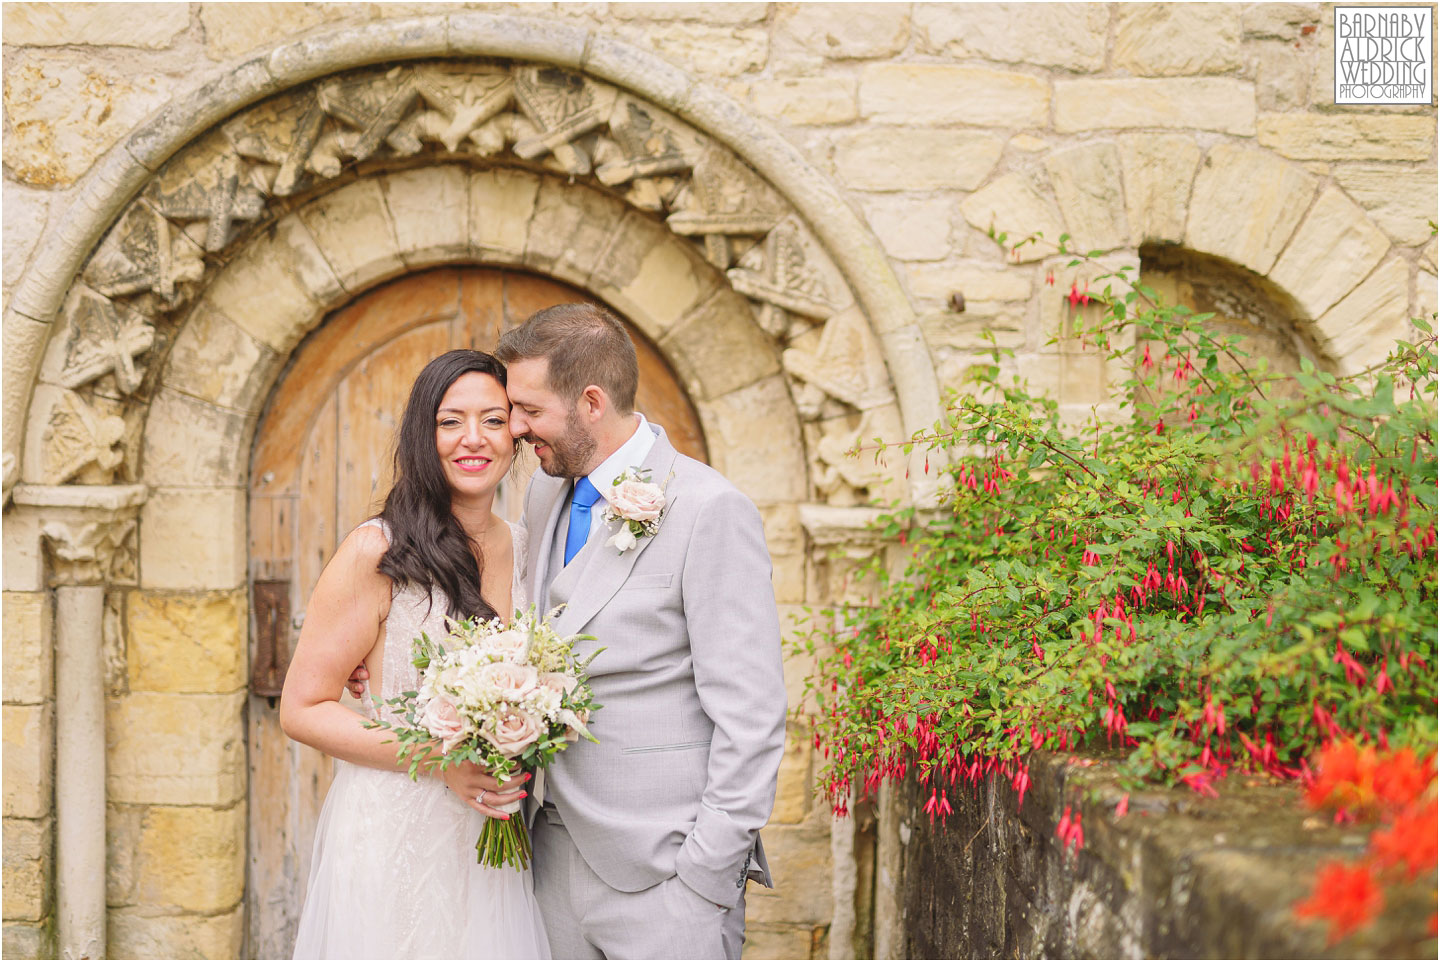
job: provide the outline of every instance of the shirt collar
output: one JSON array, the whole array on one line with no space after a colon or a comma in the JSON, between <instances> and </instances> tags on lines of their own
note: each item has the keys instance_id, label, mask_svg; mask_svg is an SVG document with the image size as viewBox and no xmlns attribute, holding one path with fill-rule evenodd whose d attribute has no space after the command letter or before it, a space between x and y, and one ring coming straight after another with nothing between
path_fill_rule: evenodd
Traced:
<instances>
[{"instance_id":1,"label":"shirt collar","mask_svg":"<svg viewBox=\"0 0 1440 962\"><path fill-rule=\"evenodd\" d=\"M630 438L588 475L589 481L601 492L607 491L624 472L631 467L640 468L654 444L656 436L642 414L635 412L636 428Z\"/></svg>"}]
</instances>

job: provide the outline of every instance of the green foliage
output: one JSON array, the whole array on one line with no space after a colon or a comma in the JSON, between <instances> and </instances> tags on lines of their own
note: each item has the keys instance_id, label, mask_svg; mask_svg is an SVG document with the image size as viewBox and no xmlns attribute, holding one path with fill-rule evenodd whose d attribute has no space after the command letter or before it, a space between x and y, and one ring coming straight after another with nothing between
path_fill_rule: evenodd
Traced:
<instances>
[{"instance_id":1,"label":"green foliage","mask_svg":"<svg viewBox=\"0 0 1440 962\"><path fill-rule=\"evenodd\" d=\"M1038 749L1120 752L1126 778L1184 782L1203 792L1231 769L1307 778L1307 756L1339 735L1406 745L1429 754L1436 739L1436 339L1429 322L1416 319L1414 343L1399 342L1383 366L1345 378L1304 363L1291 378L1246 355L1239 337L1213 333L1207 315L1155 304L1155 295L1121 271L1101 278L1103 292L1071 290L1076 339L1125 373L1119 413L1067 426L1056 403L1001 375L1007 353L997 349L933 430L897 447L945 451L944 511L932 518L907 509L885 519L891 533L908 532L914 553L902 579L886 579L878 606L831 613L844 630L813 633L804 646L823 655L812 681L815 741L828 760L820 780L840 812L852 787L872 793L883 779L912 773L934 786L1001 773L1023 794L1028 782L1025 755ZM947 811L943 794L928 809Z\"/></svg>"}]
</instances>

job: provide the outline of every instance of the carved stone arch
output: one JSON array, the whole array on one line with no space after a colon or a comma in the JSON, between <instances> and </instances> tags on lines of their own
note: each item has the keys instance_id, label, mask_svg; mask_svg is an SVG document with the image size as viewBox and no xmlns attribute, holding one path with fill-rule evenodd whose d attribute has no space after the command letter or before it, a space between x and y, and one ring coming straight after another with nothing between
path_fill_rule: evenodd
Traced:
<instances>
[{"instance_id":1,"label":"carved stone arch","mask_svg":"<svg viewBox=\"0 0 1440 962\"><path fill-rule=\"evenodd\" d=\"M734 103L654 57L585 30L522 18L459 13L349 27L295 42L231 67L161 111L88 174L69 219L43 240L33 267L18 287L5 320L7 489L20 476L49 483L111 480L117 443L134 455L138 405L147 397L134 361L170 334L154 322L184 306L253 221L275 230L306 181L332 179L373 158L403 158L439 144L452 154L514 153L509 158L616 188L628 184L627 200L664 215L670 231L695 238L709 260L728 271L731 285L758 303L761 322L786 347L785 368L811 418L866 420L866 412L890 407L893 426L913 431L938 415L938 394L925 342L879 246L829 182L780 137L744 114ZM59 473L38 447L55 434L56 411L65 405L83 430ZM249 137L240 118L289 108L293 122L279 138ZM475 64L474 57L528 59L534 66L498 60L455 70L412 63L425 56ZM837 372L834 360L860 346L877 362ZM363 64L399 61L400 67L366 68Z\"/></svg>"},{"instance_id":2,"label":"carved stone arch","mask_svg":"<svg viewBox=\"0 0 1440 962\"><path fill-rule=\"evenodd\" d=\"M1069 233L1069 250L1103 251L1105 263L1137 265L1141 244L1180 245L1250 270L1283 291L1295 309L1294 323L1341 372L1361 370L1384 358L1389 345L1408 328L1412 267L1386 235L1342 189L1267 149L1225 141L1203 149L1190 134L1127 134L1055 150L1031 169L1007 173L974 193L961 207L973 227L1006 232L1012 240L1040 231L1051 242ZM1016 262L1045 259L1055 248L1042 244L1019 249ZM1066 256L1048 266L1069 264Z\"/></svg>"}]
</instances>

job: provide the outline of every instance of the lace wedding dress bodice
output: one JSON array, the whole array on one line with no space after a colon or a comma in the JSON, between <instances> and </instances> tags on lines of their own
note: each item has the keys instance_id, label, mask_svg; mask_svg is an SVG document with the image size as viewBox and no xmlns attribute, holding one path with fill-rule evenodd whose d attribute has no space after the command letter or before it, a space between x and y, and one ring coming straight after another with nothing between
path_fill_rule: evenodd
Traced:
<instances>
[{"instance_id":1,"label":"lace wedding dress bodice","mask_svg":"<svg viewBox=\"0 0 1440 962\"><path fill-rule=\"evenodd\" d=\"M405 691L416 691L419 685L419 672L412 663L413 641L423 633L436 640L448 633L445 619L448 609L448 601L443 591L435 587L428 594L417 586L396 586L386 621L380 676L380 698L385 704ZM526 555L526 529L510 522L514 559L511 589L512 612L518 612L528 606L524 581L523 562ZM377 717L373 699L364 700L364 709L368 717ZM361 525L384 528L381 521L373 519ZM387 720L400 721L386 706Z\"/></svg>"},{"instance_id":2,"label":"lace wedding dress bodice","mask_svg":"<svg viewBox=\"0 0 1440 962\"><path fill-rule=\"evenodd\" d=\"M308 889L296 939L294 958L405 959L548 959L549 949L533 893L531 872L508 868L492 869L477 864L475 846L485 820L432 774L413 781L402 771L374 769L337 760L336 773L318 820ZM418 686L418 672L411 662L412 641L423 632L434 638L444 637L448 600L442 591L396 586L385 626L381 658L380 697L385 701ZM512 608L526 606L521 568L525 555L524 530L512 524L515 563L512 581ZM375 718L373 699L365 698L366 714Z\"/></svg>"}]
</instances>

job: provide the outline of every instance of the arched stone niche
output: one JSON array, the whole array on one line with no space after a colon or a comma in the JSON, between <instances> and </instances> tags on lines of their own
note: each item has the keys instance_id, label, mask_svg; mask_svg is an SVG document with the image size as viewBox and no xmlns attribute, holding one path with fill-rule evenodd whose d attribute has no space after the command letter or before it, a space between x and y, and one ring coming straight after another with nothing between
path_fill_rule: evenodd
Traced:
<instances>
[{"instance_id":1,"label":"arched stone niche","mask_svg":"<svg viewBox=\"0 0 1440 962\"><path fill-rule=\"evenodd\" d=\"M7 413L6 426L7 482L97 484L139 475L137 429L152 386L144 374L181 329L176 322L222 264L248 253L247 238L275 231L307 198L378 169L451 161L559 173L624 201L629 223L683 237L751 303L755 319L780 351L786 379L804 418L824 490L841 505L865 498L872 479L840 455L858 437L916 429L939 413L933 371L917 327L876 244L831 186L780 139L671 66L602 37L525 19L466 14L369 25L288 45L240 65L166 109L92 171L75 208L80 213L46 238L6 317ZM556 276L574 282L580 269L553 257ZM534 58L548 63L472 59L479 55ZM399 66L336 68L403 58ZM640 265L653 273L668 269L658 258ZM416 62L411 58L439 55L467 59ZM542 240L523 256L543 261Z\"/></svg>"}]
</instances>

